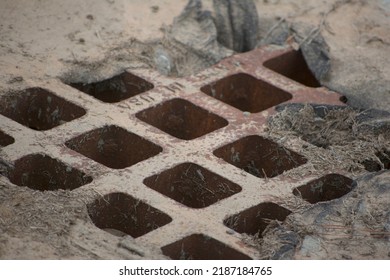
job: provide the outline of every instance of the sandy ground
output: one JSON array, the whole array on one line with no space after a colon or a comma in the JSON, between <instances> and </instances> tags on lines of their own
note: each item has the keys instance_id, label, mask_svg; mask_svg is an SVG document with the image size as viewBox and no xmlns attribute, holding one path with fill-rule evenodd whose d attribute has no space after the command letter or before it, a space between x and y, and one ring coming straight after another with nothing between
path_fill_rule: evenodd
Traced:
<instances>
[{"instance_id":1,"label":"sandy ground","mask_svg":"<svg viewBox=\"0 0 390 280\"><path fill-rule=\"evenodd\" d=\"M166 1L145 0L91 0L81 1L1 0L0 5L0 92L6 92L23 88L28 81L43 82L52 79L79 81L94 81L109 77L126 68L154 68L153 49L164 36L164 26L169 26L186 4L185 0ZM385 0L370 1L358 0L347 1L287 0L255 0L260 18L260 25L271 27L266 19L285 19L291 22L303 22L319 29L329 45L332 69L329 78L324 84L347 95L350 105L390 110L390 29L390 2ZM96 256L68 239L67 234L75 219L88 220L85 210L85 200L97 194L90 194L59 192L48 200L26 188L21 188L19 194L9 200L2 196L0 207L1 218L0 223L0 258L121 258L130 257L119 250L110 251L110 248L101 248L101 254ZM44 220L32 221L32 216L49 215L53 213L67 213L49 222ZM4 177L0 177L1 190L5 196L13 192ZM152 249L142 257L149 258L163 258L160 251ZM385 249L377 254L368 254L368 258L385 258L388 253ZM15 213L19 213L12 223L5 227L3 222L11 220ZM205 8L212 9L211 1L204 1ZM312 258L326 258L330 255L322 254ZM71 202L65 212L61 205ZM300 253L296 258L307 258ZM90 246L99 246L91 241Z\"/></svg>"}]
</instances>

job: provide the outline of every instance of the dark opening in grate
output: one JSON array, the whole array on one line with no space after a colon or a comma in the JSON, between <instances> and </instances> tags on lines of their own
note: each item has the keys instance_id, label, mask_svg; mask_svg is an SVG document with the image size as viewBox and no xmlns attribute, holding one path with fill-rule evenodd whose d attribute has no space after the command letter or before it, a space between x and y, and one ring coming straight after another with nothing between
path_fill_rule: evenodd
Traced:
<instances>
[{"instance_id":1,"label":"dark opening in grate","mask_svg":"<svg viewBox=\"0 0 390 280\"><path fill-rule=\"evenodd\" d=\"M136 117L145 122L150 124L171 135L177 138L185 140L191 140L226 126L229 123L224 119L214 114L183 99L172 99L156 106L145 110L137 114Z\"/></svg>"},{"instance_id":2,"label":"dark opening in grate","mask_svg":"<svg viewBox=\"0 0 390 280\"><path fill-rule=\"evenodd\" d=\"M206 207L218 201L231 196L241 191L241 187L218 175L198 165L191 163L183 163L144 180L144 184L153 189L189 207L196 208L201 208Z\"/></svg>"},{"instance_id":3,"label":"dark opening in grate","mask_svg":"<svg viewBox=\"0 0 390 280\"><path fill-rule=\"evenodd\" d=\"M289 214L291 214L291 211L274 203L266 202L250 208L239 213L235 215L231 216L224 220L224 224L228 227L240 233L244 233L252 235L256 235L261 236L263 232L272 220L284 221Z\"/></svg>"},{"instance_id":4,"label":"dark opening in grate","mask_svg":"<svg viewBox=\"0 0 390 280\"><path fill-rule=\"evenodd\" d=\"M353 180L349 178L342 175L336 174L328 174L318 179L311 181L308 183L293 190L293 194L300 197L305 200L312 204L323 201L327 201L339 198L350 192L353 188Z\"/></svg>"},{"instance_id":5,"label":"dark opening in grate","mask_svg":"<svg viewBox=\"0 0 390 280\"><path fill-rule=\"evenodd\" d=\"M292 98L291 94L276 87L266 82L244 73L239 73L224 78L202 87L201 91L210 96L211 96L240 110L255 113L262 111L286 101Z\"/></svg>"},{"instance_id":6,"label":"dark opening in grate","mask_svg":"<svg viewBox=\"0 0 390 280\"><path fill-rule=\"evenodd\" d=\"M201 234L194 234L168 245L161 248L164 255L168 256L172 259L177 260L250 260L251 258L212 238Z\"/></svg>"},{"instance_id":7,"label":"dark opening in grate","mask_svg":"<svg viewBox=\"0 0 390 280\"><path fill-rule=\"evenodd\" d=\"M107 126L90 131L83 134L66 142L66 146L85 156L90 158L108 167L115 169L120 169L125 168L147 159L156 155L162 151L161 147L135 134L129 132L122 128L113 125L111 126Z\"/></svg>"},{"instance_id":8,"label":"dark opening in grate","mask_svg":"<svg viewBox=\"0 0 390 280\"><path fill-rule=\"evenodd\" d=\"M302 51L291 51L269 60L264 63L264 66L282 75L306 86L315 88L321 86L313 74L310 70L301 52Z\"/></svg>"},{"instance_id":9,"label":"dark opening in grate","mask_svg":"<svg viewBox=\"0 0 390 280\"><path fill-rule=\"evenodd\" d=\"M5 116L23 125L32 129L41 131L50 129L62 124L68 122L85 115L86 111L82 108L61 98L42 88L30 88L20 92L2 96L0 102L0 113Z\"/></svg>"},{"instance_id":10,"label":"dark opening in grate","mask_svg":"<svg viewBox=\"0 0 390 280\"><path fill-rule=\"evenodd\" d=\"M169 216L157 209L140 200L136 199L129 195L117 192L109 194L97 199L92 203L87 206L89 215L93 223L99 228L115 235L129 235L135 238L139 237L171 222L172 220Z\"/></svg>"},{"instance_id":11,"label":"dark opening in grate","mask_svg":"<svg viewBox=\"0 0 390 280\"><path fill-rule=\"evenodd\" d=\"M125 72L121 74L105 80L93 83L83 84L85 83L72 83L69 85L75 88L104 102L111 103L116 103L147 91L153 89L154 85L141 78L129 73Z\"/></svg>"},{"instance_id":12,"label":"dark opening in grate","mask_svg":"<svg viewBox=\"0 0 390 280\"><path fill-rule=\"evenodd\" d=\"M43 191L49 191L61 189L71 190L92 182L92 177L88 176L82 172L58 160L42 154L33 154L24 157L16 161L13 169L10 170L8 176L11 182L20 186L26 186L32 189Z\"/></svg>"},{"instance_id":13,"label":"dark opening in grate","mask_svg":"<svg viewBox=\"0 0 390 280\"><path fill-rule=\"evenodd\" d=\"M0 129L0 147L4 147L14 143L15 142L14 138L6 134L2 131Z\"/></svg>"},{"instance_id":14,"label":"dark opening in grate","mask_svg":"<svg viewBox=\"0 0 390 280\"><path fill-rule=\"evenodd\" d=\"M281 146L274 142L254 134L253 136L248 136L237 141L222 147L214 151L214 155L239 168L257 177L262 178L268 177L271 178L283 173L283 172L299 166L307 162L306 158L288 149Z\"/></svg>"}]
</instances>

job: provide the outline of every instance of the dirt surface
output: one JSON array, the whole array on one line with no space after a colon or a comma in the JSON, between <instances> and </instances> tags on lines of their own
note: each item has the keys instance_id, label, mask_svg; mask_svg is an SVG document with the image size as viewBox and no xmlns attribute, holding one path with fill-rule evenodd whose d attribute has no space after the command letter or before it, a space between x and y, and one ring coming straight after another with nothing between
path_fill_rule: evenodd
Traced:
<instances>
[{"instance_id":1,"label":"dirt surface","mask_svg":"<svg viewBox=\"0 0 390 280\"><path fill-rule=\"evenodd\" d=\"M218 44L216 31L210 17L197 18L186 25L172 25L187 4L186 0L165 1L150 0L146 1L134 0L78 1L2 0L0 6L0 93L5 93L25 88L28 83L59 79L68 83L82 83L100 81L131 68L151 68L170 76L189 76L224 58L234 52ZM319 173L324 170L345 170L356 174L356 187L344 199L313 205L290 202L289 206L297 211L283 224L273 224L260 240L255 237L243 235L243 239L262 252L263 258L330 259L390 259L389 236L390 224L389 215L389 142L388 127L377 130L360 130L356 125L360 112L351 109L335 111L325 117L317 116L311 107L305 107L298 112L283 111L270 122L269 137L277 139L279 143L298 137L310 143L300 153L313 161L313 167L303 170L298 168L296 176ZM327 1L307 0L264 0L255 2L259 16L259 40L267 40L282 23L295 27L303 24L314 34L320 33L328 44L331 67L329 74L321 80L322 84L347 96L349 104L355 107L390 110L390 30L390 2L385 0L331 0ZM100 243L87 237L93 232L77 226L90 222L86 205L102 195L92 191L88 192L81 190L44 192L11 185L6 177L0 176L0 259L161 259L166 258L159 248L142 248L132 239L124 238L121 242L102 234ZM194 37L206 29L205 37L198 37L194 44L189 45L186 30ZM213 10L212 1L203 1L204 9ZM69 238L69 232L78 232L79 239ZM284 43L297 47L296 42L290 38ZM4 173L4 166L0 165L0 174ZM208 48L202 47L206 40Z\"/></svg>"}]
</instances>

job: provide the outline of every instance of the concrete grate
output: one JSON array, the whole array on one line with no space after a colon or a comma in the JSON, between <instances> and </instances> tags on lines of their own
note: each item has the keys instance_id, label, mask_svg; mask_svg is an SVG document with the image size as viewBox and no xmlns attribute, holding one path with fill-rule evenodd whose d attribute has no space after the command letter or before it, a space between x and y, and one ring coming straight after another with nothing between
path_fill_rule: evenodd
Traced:
<instances>
[{"instance_id":1,"label":"concrete grate","mask_svg":"<svg viewBox=\"0 0 390 280\"><path fill-rule=\"evenodd\" d=\"M297 182L288 179L288 172L311 162L298 153L293 143L279 144L267 138L264 131L267 118L274 113L276 105L295 102L342 105L339 94L318 86L303 64L301 54L290 49L265 47L230 57L196 75L185 78L164 77L152 70L136 69L90 84L71 83L66 85L59 80L39 81L26 81L27 87L24 91L0 95L0 138L2 147L1 160L11 167L5 174L13 184L44 191L59 189L78 190L91 190L102 195L99 199L87 203L90 223L78 225L98 242L102 235L119 240L124 236L135 238L137 244L146 247L160 248L163 254L174 259L256 259L260 255L256 250L243 244L238 233L261 234L269 221L275 220L282 221L294 210L279 206L281 201L297 195L312 203L338 197L348 193L351 182L347 174L324 174L323 179L304 176ZM324 183L323 191L332 194L309 193L314 180ZM84 235L73 234L76 243L83 244L88 241ZM296 139L300 143L306 143L301 139Z\"/></svg>"}]
</instances>

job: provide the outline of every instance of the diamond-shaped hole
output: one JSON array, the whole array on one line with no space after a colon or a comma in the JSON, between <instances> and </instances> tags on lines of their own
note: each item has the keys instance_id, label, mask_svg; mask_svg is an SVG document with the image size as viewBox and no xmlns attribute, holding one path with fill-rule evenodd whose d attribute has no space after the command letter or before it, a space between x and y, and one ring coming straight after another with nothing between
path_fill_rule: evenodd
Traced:
<instances>
[{"instance_id":1,"label":"diamond-shaped hole","mask_svg":"<svg viewBox=\"0 0 390 280\"><path fill-rule=\"evenodd\" d=\"M214 151L214 155L239 168L259 178L271 178L283 173L283 172L299 166L307 162L306 158L265 138L255 135L251 136L248 136L237 141L222 147Z\"/></svg>"},{"instance_id":2,"label":"diamond-shaped hole","mask_svg":"<svg viewBox=\"0 0 390 280\"><path fill-rule=\"evenodd\" d=\"M293 190L293 195L298 196L312 204L319 203L317 202L327 201L339 198L348 193L353 189L353 180L349 178L342 175L336 174L328 174L318 179L311 181L308 183Z\"/></svg>"},{"instance_id":3,"label":"diamond-shaped hole","mask_svg":"<svg viewBox=\"0 0 390 280\"><path fill-rule=\"evenodd\" d=\"M66 142L66 146L91 159L113 169L120 169L125 168L147 159L156 155L162 151L161 147L135 134L129 132L122 128L113 125L111 126L107 126L90 131L83 134Z\"/></svg>"},{"instance_id":4,"label":"diamond-shaped hole","mask_svg":"<svg viewBox=\"0 0 390 280\"><path fill-rule=\"evenodd\" d=\"M271 59L265 62L264 66L288 78L307 86L316 88L321 86L313 74L310 70L301 52L302 51L291 51Z\"/></svg>"},{"instance_id":5,"label":"diamond-shaped hole","mask_svg":"<svg viewBox=\"0 0 390 280\"><path fill-rule=\"evenodd\" d=\"M200 166L193 163L183 163L161 173L150 177L144 180L144 184L153 189L189 207L196 208L201 208L206 207L218 201L233 195L241 191L241 187L238 185Z\"/></svg>"},{"instance_id":6,"label":"diamond-shaped hole","mask_svg":"<svg viewBox=\"0 0 390 280\"><path fill-rule=\"evenodd\" d=\"M291 94L276 87L266 82L244 73L239 73L224 78L202 87L201 91L208 95L228 104L242 111L247 111L252 113L256 113L277 105L286 101L292 98Z\"/></svg>"},{"instance_id":7,"label":"diamond-shaped hole","mask_svg":"<svg viewBox=\"0 0 390 280\"><path fill-rule=\"evenodd\" d=\"M134 96L147 91L153 89L154 85L141 78L127 72L121 74L105 80L93 83L83 84L85 83L72 83L69 85L106 103L116 103Z\"/></svg>"},{"instance_id":8,"label":"diamond-shaped hole","mask_svg":"<svg viewBox=\"0 0 390 280\"><path fill-rule=\"evenodd\" d=\"M284 221L289 214L291 214L291 211L274 203L270 202L266 202L250 208L239 213L235 215L231 216L224 220L224 225L240 233L245 233L251 235L256 235L261 236L264 231L271 221L275 220L280 221Z\"/></svg>"},{"instance_id":9,"label":"diamond-shaped hole","mask_svg":"<svg viewBox=\"0 0 390 280\"><path fill-rule=\"evenodd\" d=\"M375 172L386 169L390 169L390 150L386 151L387 150L376 153L376 157L379 159L377 161L373 160L364 160L362 163L365 169L370 172Z\"/></svg>"},{"instance_id":10,"label":"diamond-shaped hole","mask_svg":"<svg viewBox=\"0 0 390 280\"><path fill-rule=\"evenodd\" d=\"M172 221L171 217L144 202L124 193L116 192L104 196L87 205L89 215L93 223L99 228L117 236L129 235L135 238L139 237L145 234L165 225Z\"/></svg>"},{"instance_id":11,"label":"diamond-shaped hole","mask_svg":"<svg viewBox=\"0 0 390 280\"><path fill-rule=\"evenodd\" d=\"M183 99L172 99L156 106L137 113L136 117L145 122L150 124L171 135L177 138L185 140L191 140L226 126L229 123L224 119Z\"/></svg>"},{"instance_id":12,"label":"diamond-shaped hole","mask_svg":"<svg viewBox=\"0 0 390 280\"><path fill-rule=\"evenodd\" d=\"M8 176L11 182L20 186L26 186L32 189L43 191L51 191L61 189L72 190L89 183L92 182L92 177L88 176L84 173L70 166L65 164L58 159L54 159L46 155L40 154L33 154L24 157L16 161L14 167L8 172Z\"/></svg>"},{"instance_id":13,"label":"diamond-shaped hole","mask_svg":"<svg viewBox=\"0 0 390 280\"><path fill-rule=\"evenodd\" d=\"M175 260L251 260L248 256L242 253L237 251L230 247L210 237L206 236L202 234L193 234L166 246L161 247L163 254Z\"/></svg>"},{"instance_id":14,"label":"diamond-shaped hole","mask_svg":"<svg viewBox=\"0 0 390 280\"><path fill-rule=\"evenodd\" d=\"M5 116L25 126L38 131L47 130L85 115L86 111L82 108L61 98L42 88L35 87L27 89L16 94L16 93L5 96L2 97L0 101L0 114Z\"/></svg>"},{"instance_id":15,"label":"diamond-shaped hole","mask_svg":"<svg viewBox=\"0 0 390 280\"><path fill-rule=\"evenodd\" d=\"M0 147L4 147L14 143L14 138L6 134L0 130Z\"/></svg>"}]
</instances>

